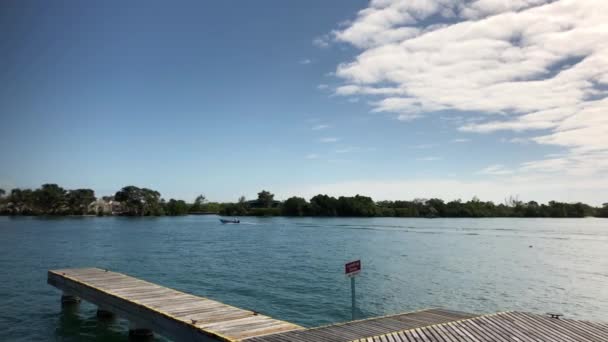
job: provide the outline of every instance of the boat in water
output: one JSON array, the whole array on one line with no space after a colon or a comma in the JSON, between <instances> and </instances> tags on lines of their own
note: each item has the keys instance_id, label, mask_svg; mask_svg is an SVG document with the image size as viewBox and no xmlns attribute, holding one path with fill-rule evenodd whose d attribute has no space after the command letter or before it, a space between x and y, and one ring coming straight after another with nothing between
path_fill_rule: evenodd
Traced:
<instances>
[{"instance_id":1,"label":"boat in water","mask_svg":"<svg viewBox=\"0 0 608 342\"><path fill-rule=\"evenodd\" d=\"M235 223L233 224L240 223L240 220L239 220L235 218L236 219L220 219L220 222L224 224L231 223Z\"/></svg>"}]
</instances>

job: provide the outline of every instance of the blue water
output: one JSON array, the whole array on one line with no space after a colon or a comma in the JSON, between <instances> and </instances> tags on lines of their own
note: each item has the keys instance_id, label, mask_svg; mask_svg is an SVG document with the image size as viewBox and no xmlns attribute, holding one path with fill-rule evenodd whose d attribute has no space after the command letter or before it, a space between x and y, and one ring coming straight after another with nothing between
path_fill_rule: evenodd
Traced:
<instances>
[{"instance_id":1,"label":"blue water","mask_svg":"<svg viewBox=\"0 0 608 342\"><path fill-rule=\"evenodd\" d=\"M127 321L100 322L95 318L95 306L84 302L78 310L62 310L59 302L60 292L46 284L46 270L56 268L96 266L128 274L191 293L208 297L306 326L313 326L350 319L350 284L343 274L343 262L361 258L364 272L357 278L359 318L437 306L478 313L514 310L542 313L556 311L575 318L608 321L608 219L470 219L340 218L241 218L241 225L221 225L216 216L188 216L176 218L0 218L0 341L127 341Z\"/></svg>"}]
</instances>

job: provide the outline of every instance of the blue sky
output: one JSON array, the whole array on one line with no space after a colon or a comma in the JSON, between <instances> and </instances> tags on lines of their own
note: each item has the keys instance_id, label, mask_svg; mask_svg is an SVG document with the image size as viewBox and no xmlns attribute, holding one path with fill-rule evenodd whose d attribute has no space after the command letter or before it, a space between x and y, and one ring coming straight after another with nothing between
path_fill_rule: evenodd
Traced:
<instances>
[{"instance_id":1,"label":"blue sky","mask_svg":"<svg viewBox=\"0 0 608 342\"><path fill-rule=\"evenodd\" d=\"M129 184L157 189L165 196L191 200L201 192L212 200L229 201L267 188L282 199L292 195L310 196L320 192L336 195L365 194L379 200L438 196L446 199L478 197L498 201L512 195L525 199L604 202L597 189L608 189L606 155L606 114L606 73L605 29L584 15L594 11L593 2L581 1L579 17L563 15L569 2L529 1L514 8L496 7L497 1L430 1L421 4L400 1L214 2L147 2L5 1L0 12L0 125L0 188L35 187L50 181L68 188L91 187L100 195L110 194ZM571 38L559 27L527 28L550 11L560 20L574 28ZM549 33L560 39L583 42L559 52L548 41L537 41ZM506 20L520 22L508 28L500 22ZM568 128L575 115L577 125Z\"/></svg>"}]
</instances>

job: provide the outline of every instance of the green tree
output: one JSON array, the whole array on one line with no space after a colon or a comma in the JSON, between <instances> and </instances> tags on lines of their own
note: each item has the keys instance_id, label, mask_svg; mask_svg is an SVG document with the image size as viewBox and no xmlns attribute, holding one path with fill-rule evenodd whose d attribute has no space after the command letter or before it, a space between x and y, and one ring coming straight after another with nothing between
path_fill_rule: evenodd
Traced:
<instances>
[{"instance_id":1,"label":"green tree","mask_svg":"<svg viewBox=\"0 0 608 342\"><path fill-rule=\"evenodd\" d=\"M248 205L245 196L240 196L237 203L226 203L222 204L219 213L225 216L243 216L248 214Z\"/></svg>"},{"instance_id":2,"label":"green tree","mask_svg":"<svg viewBox=\"0 0 608 342\"><path fill-rule=\"evenodd\" d=\"M205 207L206 210L204 211L211 213L219 213L221 209L221 207L220 203L214 202L208 202Z\"/></svg>"},{"instance_id":3,"label":"green tree","mask_svg":"<svg viewBox=\"0 0 608 342\"><path fill-rule=\"evenodd\" d=\"M537 202L533 201L529 201L525 206L524 216L527 217L540 217L541 215L541 207Z\"/></svg>"},{"instance_id":4,"label":"green tree","mask_svg":"<svg viewBox=\"0 0 608 342\"><path fill-rule=\"evenodd\" d=\"M144 215L149 216L157 216L164 215L163 208L161 204L161 194L157 191L145 188L143 188L142 191L144 195L145 202L144 209Z\"/></svg>"},{"instance_id":5,"label":"green tree","mask_svg":"<svg viewBox=\"0 0 608 342\"><path fill-rule=\"evenodd\" d=\"M7 203L6 212L11 215L18 215L35 214L33 207L33 194L32 190L28 189L23 190L16 188L11 190L11 192L7 199Z\"/></svg>"},{"instance_id":6,"label":"green tree","mask_svg":"<svg viewBox=\"0 0 608 342\"><path fill-rule=\"evenodd\" d=\"M426 203L428 206L434 208L436 212L433 213L434 216L438 216L442 217L446 216L447 208L447 207L443 200L435 198L430 198Z\"/></svg>"},{"instance_id":7,"label":"green tree","mask_svg":"<svg viewBox=\"0 0 608 342\"><path fill-rule=\"evenodd\" d=\"M245 196L240 196L236 205L236 210L237 208L238 215L246 215L249 208L249 206Z\"/></svg>"},{"instance_id":8,"label":"green tree","mask_svg":"<svg viewBox=\"0 0 608 342\"><path fill-rule=\"evenodd\" d=\"M262 191L258 193L258 201L260 205L267 208L271 207L274 201L274 194L271 193L265 190L262 190Z\"/></svg>"},{"instance_id":9,"label":"green tree","mask_svg":"<svg viewBox=\"0 0 608 342\"><path fill-rule=\"evenodd\" d=\"M188 213L189 208L185 201L181 200L170 199L166 204L165 207L165 211L166 215L174 216L185 215Z\"/></svg>"},{"instance_id":10,"label":"green tree","mask_svg":"<svg viewBox=\"0 0 608 342\"><path fill-rule=\"evenodd\" d=\"M341 196L337 201L337 214L340 216L370 217L376 215L376 205L370 197L357 195L353 197L347 197Z\"/></svg>"},{"instance_id":11,"label":"green tree","mask_svg":"<svg viewBox=\"0 0 608 342\"><path fill-rule=\"evenodd\" d=\"M334 198L327 195L323 195L319 194L310 199L311 210L313 215L318 216L337 216L338 199Z\"/></svg>"},{"instance_id":12,"label":"green tree","mask_svg":"<svg viewBox=\"0 0 608 342\"><path fill-rule=\"evenodd\" d=\"M161 194L157 191L145 188L140 188L133 186L126 186L115 194L115 200L121 202L124 208L124 214L131 216L158 216L164 214L160 198Z\"/></svg>"},{"instance_id":13,"label":"green tree","mask_svg":"<svg viewBox=\"0 0 608 342\"><path fill-rule=\"evenodd\" d=\"M224 205L223 203L221 210L220 209L220 214L226 216L242 216L247 214L247 213L246 209L242 206L234 203L225 203Z\"/></svg>"},{"instance_id":14,"label":"green tree","mask_svg":"<svg viewBox=\"0 0 608 342\"><path fill-rule=\"evenodd\" d=\"M122 189L115 193L114 197L116 201L120 202L126 215L135 216L139 216L143 215L144 209L144 201L143 194L140 188L133 186L127 186L122 188Z\"/></svg>"},{"instance_id":15,"label":"green tree","mask_svg":"<svg viewBox=\"0 0 608 342\"><path fill-rule=\"evenodd\" d=\"M202 195L197 196L194 202L190 208L190 211L193 212L200 212L205 211L205 205L207 201L205 196L201 194Z\"/></svg>"},{"instance_id":16,"label":"green tree","mask_svg":"<svg viewBox=\"0 0 608 342\"><path fill-rule=\"evenodd\" d=\"M309 214L310 210L310 206L307 201L303 198L297 197L293 197L289 198L283 203L282 210L283 215L290 216L304 216Z\"/></svg>"},{"instance_id":17,"label":"green tree","mask_svg":"<svg viewBox=\"0 0 608 342\"><path fill-rule=\"evenodd\" d=\"M602 208L597 209L596 216L600 217L604 217L608 218L608 203L604 203L602 206Z\"/></svg>"},{"instance_id":18,"label":"green tree","mask_svg":"<svg viewBox=\"0 0 608 342\"><path fill-rule=\"evenodd\" d=\"M59 214L63 213L68 210L66 203L66 195L67 191L61 187L56 184L43 184L39 189L34 190L34 203L36 207L40 210L42 214Z\"/></svg>"},{"instance_id":19,"label":"green tree","mask_svg":"<svg viewBox=\"0 0 608 342\"><path fill-rule=\"evenodd\" d=\"M88 210L90 204L96 200L96 198L93 190L89 189L77 189L75 190L69 190L66 196L66 200L69 210L73 214L78 215L82 215L87 214Z\"/></svg>"}]
</instances>

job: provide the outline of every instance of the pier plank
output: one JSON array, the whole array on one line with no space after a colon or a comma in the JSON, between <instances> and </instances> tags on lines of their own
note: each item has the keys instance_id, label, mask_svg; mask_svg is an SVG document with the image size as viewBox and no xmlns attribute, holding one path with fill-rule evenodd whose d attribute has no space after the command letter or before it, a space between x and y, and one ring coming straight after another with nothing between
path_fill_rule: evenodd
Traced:
<instances>
[{"instance_id":1,"label":"pier plank","mask_svg":"<svg viewBox=\"0 0 608 342\"><path fill-rule=\"evenodd\" d=\"M367 338L376 335L382 335L377 341L391 341L392 337L383 336L385 334L397 331L435 324L459 320L477 316L472 314L461 312L442 309L429 309L416 312L378 317L336 324L299 331L295 331L252 338L248 339L247 342L285 342L316 341L329 342L348 341ZM416 341L427 342L421 337L417 337Z\"/></svg>"},{"instance_id":2,"label":"pier plank","mask_svg":"<svg viewBox=\"0 0 608 342\"><path fill-rule=\"evenodd\" d=\"M178 341L231 341L254 342L404 342L591 342L608 341L608 324L559 318L552 318L542 315L518 312L507 312L485 315L479 315L438 308L372 318L306 329L294 324L208 299L168 288L126 275L97 268L52 270L48 272L48 283L70 294L78 296L120 316L128 319L140 326L152 328L155 332Z\"/></svg>"},{"instance_id":3,"label":"pier plank","mask_svg":"<svg viewBox=\"0 0 608 342\"><path fill-rule=\"evenodd\" d=\"M353 340L357 342L369 341L422 342L595 342L608 341L608 327L603 323L597 323L567 319L558 319L536 314L517 312L505 312L496 314L486 315L396 332Z\"/></svg>"},{"instance_id":4,"label":"pier plank","mask_svg":"<svg viewBox=\"0 0 608 342\"><path fill-rule=\"evenodd\" d=\"M122 274L96 268L50 270L48 274L48 283L66 292L75 295L113 312L142 326L152 328L155 332L178 341L184 340L193 341L239 341L245 338L265 335L269 333L302 330L300 326L279 320L248 310L241 309L205 298L185 293Z\"/></svg>"}]
</instances>

